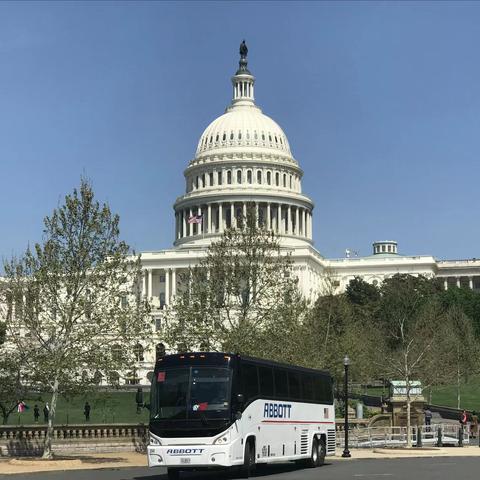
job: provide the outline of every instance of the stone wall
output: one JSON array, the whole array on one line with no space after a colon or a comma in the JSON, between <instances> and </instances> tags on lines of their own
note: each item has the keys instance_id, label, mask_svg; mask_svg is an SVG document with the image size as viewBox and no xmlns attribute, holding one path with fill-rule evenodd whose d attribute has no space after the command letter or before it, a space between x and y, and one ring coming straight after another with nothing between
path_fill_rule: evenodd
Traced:
<instances>
[{"instance_id":1,"label":"stone wall","mask_svg":"<svg viewBox=\"0 0 480 480\"><path fill-rule=\"evenodd\" d=\"M145 452L148 439L148 425L140 424L126 424L98 425L94 424L86 425L59 425L54 427L53 449L56 454L76 454L97 452L101 453L121 451L130 451ZM40 456L43 452L43 445L46 433L46 426L29 425L31 426L0 426L0 456Z\"/></svg>"}]
</instances>

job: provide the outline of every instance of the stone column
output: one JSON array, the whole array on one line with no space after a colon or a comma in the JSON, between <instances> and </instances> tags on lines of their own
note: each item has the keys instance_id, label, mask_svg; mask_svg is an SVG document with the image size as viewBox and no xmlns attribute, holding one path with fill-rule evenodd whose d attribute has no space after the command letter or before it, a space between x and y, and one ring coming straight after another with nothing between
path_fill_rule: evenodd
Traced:
<instances>
[{"instance_id":1,"label":"stone column","mask_svg":"<svg viewBox=\"0 0 480 480\"><path fill-rule=\"evenodd\" d=\"M282 228L281 209L281 204L278 204L277 211L277 234L280 234L284 232L282 232Z\"/></svg>"},{"instance_id":2,"label":"stone column","mask_svg":"<svg viewBox=\"0 0 480 480\"><path fill-rule=\"evenodd\" d=\"M447 290L448 290L448 280L446 277L444 280L444 289Z\"/></svg>"},{"instance_id":3,"label":"stone column","mask_svg":"<svg viewBox=\"0 0 480 480\"><path fill-rule=\"evenodd\" d=\"M167 307L170 303L170 269L165 269L165 304Z\"/></svg>"},{"instance_id":4,"label":"stone column","mask_svg":"<svg viewBox=\"0 0 480 480\"><path fill-rule=\"evenodd\" d=\"M148 269L148 299L151 299L152 297L152 268Z\"/></svg>"},{"instance_id":5,"label":"stone column","mask_svg":"<svg viewBox=\"0 0 480 480\"><path fill-rule=\"evenodd\" d=\"M272 230L271 219L271 205L269 201L267 204L267 228L268 230Z\"/></svg>"},{"instance_id":6,"label":"stone column","mask_svg":"<svg viewBox=\"0 0 480 480\"><path fill-rule=\"evenodd\" d=\"M220 203L218 204L219 220L219 232L223 232L224 231L223 218L223 212L222 203Z\"/></svg>"},{"instance_id":7,"label":"stone column","mask_svg":"<svg viewBox=\"0 0 480 480\"><path fill-rule=\"evenodd\" d=\"M145 270L142 270L142 296L145 297L146 297L147 293L146 286L146 274Z\"/></svg>"},{"instance_id":8,"label":"stone column","mask_svg":"<svg viewBox=\"0 0 480 480\"><path fill-rule=\"evenodd\" d=\"M172 293L172 300L176 295L176 289L177 285L176 278L176 270L174 267L172 270L172 289L171 287Z\"/></svg>"},{"instance_id":9,"label":"stone column","mask_svg":"<svg viewBox=\"0 0 480 480\"><path fill-rule=\"evenodd\" d=\"M456 285L458 289L459 287L460 289L461 285L460 277L456 277Z\"/></svg>"},{"instance_id":10,"label":"stone column","mask_svg":"<svg viewBox=\"0 0 480 480\"><path fill-rule=\"evenodd\" d=\"M292 219L291 210L291 206L289 205L287 210L288 218L287 224L288 234L292 234Z\"/></svg>"},{"instance_id":11,"label":"stone column","mask_svg":"<svg viewBox=\"0 0 480 480\"><path fill-rule=\"evenodd\" d=\"M189 225L189 236L192 236L193 234L193 224L191 223L187 224ZM189 211L189 219L192 215L192 208L190 208Z\"/></svg>"},{"instance_id":12,"label":"stone column","mask_svg":"<svg viewBox=\"0 0 480 480\"><path fill-rule=\"evenodd\" d=\"M295 222L295 233L298 237L299 233L299 207L296 207Z\"/></svg>"},{"instance_id":13,"label":"stone column","mask_svg":"<svg viewBox=\"0 0 480 480\"><path fill-rule=\"evenodd\" d=\"M236 227L235 216L235 207L233 201L230 206L231 225L231 229L232 228Z\"/></svg>"},{"instance_id":14,"label":"stone column","mask_svg":"<svg viewBox=\"0 0 480 480\"><path fill-rule=\"evenodd\" d=\"M212 214L211 204L208 204L208 208L207 212L208 218L207 233L212 233L212 221L211 212ZM214 176L215 178L215 175Z\"/></svg>"},{"instance_id":15,"label":"stone column","mask_svg":"<svg viewBox=\"0 0 480 480\"><path fill-rule=\"evenodd\" d=\"M469 279L469 287L472 291L473 289L473 277L470 276Z\"/></svg>"},{"instance_id":16,"label":"stone column","mask_svg":"<svg viewBox=\"0 0 480 480\"><path fill-rule=\"evenodd\" d=\"M203 230L203 218L202 216L200 223L197 224L197 234L200 235L202 234ZM202 215L201 205L200 207L199 205L198 210L198 215Z\"/></svg>"},{"instance_id":17,"label":"stone column","mask_svg":"<svg viewBox=\"0 0 480 480\"><path fill-rule=\"evenodd\" d=\"M302 209L302 234L305 238L306 236L306 210L304 209Z\"/></svg>"},{"instance_id":18,"label":"stone column","mask_svg":"<svg viewBox=\"0 0 480 480\"><path fill-rule=\"evenodd\" d=\"M186 236L186 223L185 210L182 210L181 214L182 216L182 231L181 236L182 238Z\"/></svg>"}]
</instances>

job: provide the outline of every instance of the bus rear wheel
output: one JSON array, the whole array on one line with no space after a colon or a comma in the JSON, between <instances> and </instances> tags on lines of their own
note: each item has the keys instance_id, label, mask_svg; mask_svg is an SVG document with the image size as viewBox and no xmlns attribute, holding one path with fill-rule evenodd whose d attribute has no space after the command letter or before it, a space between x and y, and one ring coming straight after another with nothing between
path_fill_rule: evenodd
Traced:
<instances>
[{"instance_id":1,"label":"bus rear wheel","mask_svg":"<svg viewBox=\"0 0 480 480\"><path fill-rule=\"evenodd\" d=\"M307 466L311 468L313 468L317 467L321 464L320 461L320 455L321 455L320 451L321 447L320 448L319 443L316 437L314 437L312 444L312 446L311 455L307 462Z\"/></svg>"},{"instance_id":2,"label":"bus rear wheel","mask_svg":"<svg viewBox=\"0 0 480 480\"><path fill-rule=\"evenodd\" d=\"M176 468L167 468L167 476L168 480L179 480L180 478L180 470Z\"/></svg>"}]
</instances>

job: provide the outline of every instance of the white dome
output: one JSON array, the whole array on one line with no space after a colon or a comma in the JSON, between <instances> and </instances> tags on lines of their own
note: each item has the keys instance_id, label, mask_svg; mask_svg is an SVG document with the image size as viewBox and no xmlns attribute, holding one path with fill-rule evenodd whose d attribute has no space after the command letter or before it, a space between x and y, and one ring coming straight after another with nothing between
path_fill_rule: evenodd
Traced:
<instances>
[{"instance_id":1,"label":"white dome","mask_svg":"<svg viewBox=\"0 0 480 480\"><path fill-rule=\"evenodd\" d=\"M204 131L199 141L196 153L196 156L205 154L216 153L221 149L232 147L255 147L256 150L261 149L266 149L278 151L291 155L290 149L286 135L281 128L276 122L266 115L256 106L233 106L228 109L226 113L214 120Z\"/></svg>"}]
</instances>

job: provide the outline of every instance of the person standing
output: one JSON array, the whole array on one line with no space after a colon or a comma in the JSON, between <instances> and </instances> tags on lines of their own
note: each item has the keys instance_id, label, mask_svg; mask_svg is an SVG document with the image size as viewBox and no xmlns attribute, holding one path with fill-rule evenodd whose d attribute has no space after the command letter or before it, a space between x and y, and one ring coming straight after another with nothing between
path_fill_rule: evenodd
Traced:
<instances>
[{"instance_id":1,"label":"person standing","mask_svg":"<svg viewBox=\"0 0 480 480\"><path fill-rule=\"evenodd\" d=\"M34 415L34 419L35 423L38 423L40 413L39 408L37 404L35 404L33 411Z\"/></svg>"},{"instance_id":2,"label":"person standing","mask_svg":"<svg viewBox=\"0 0 480 480\"><path fill-rule=\"evenodd\" d=\"M48 422L49 418L49 410L50 412L49 406L47 401L46 403L43 410L44 417L44 421L47 422Z\"/></svg>"},{"instance_id":3,"label":"person standing","mask_svg":"<svg viewBox=\"0 0 480 480\"><path fill-rule=\"evenodd\" d=\"M424 412L425 416L425 424L427 428L425 429L428 431L430 431L430 427L432 418L432 414L431 410L427 407Z\"/></svg>"},{"instance_id":4,"label":"person standing","mask_svg":"<svg viewBox=\"0 0 480 480\"><path fill-rule=\"evenodd\" d=\"M84 406L84 410L85 420L88 422L90 419L90 412L91 408L88 402L89 401L86 401Z\"/></svg>"},{"instance_id":5,"label":"person standing","mask_svg":"<svg viewBox=\"0 0 480 480\"><path fill-rule=\"evenodd\" d=\"M466 410L463 410L461 414L460 415L459 421L461 425L466 425L468 420L468 416Z\"/></svg>"}]
</instances>

